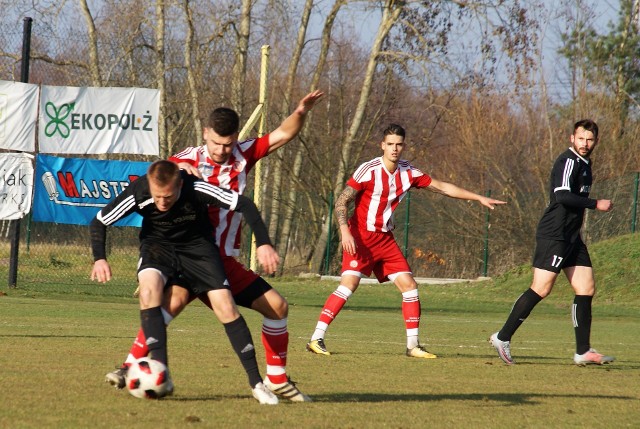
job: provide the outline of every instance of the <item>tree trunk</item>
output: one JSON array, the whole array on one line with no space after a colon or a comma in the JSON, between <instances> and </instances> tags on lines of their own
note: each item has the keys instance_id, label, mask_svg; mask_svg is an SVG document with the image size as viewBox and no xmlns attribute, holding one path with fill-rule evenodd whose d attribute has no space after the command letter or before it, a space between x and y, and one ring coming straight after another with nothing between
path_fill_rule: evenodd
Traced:
<instances>
[{"instance_id":1,"label":"tree trunk","mask_svg":"<svg viewBox=\"0 0 640 429\"><path fill-rule=\"evenodd\" d=\"M403 3L396 4L395 0L386 0L380 25L370 53L358 103L342 149L341 158L338 163L334 186L334 195L338 195L342 191L347 174L346 169L349 164L352 149L361 126L375 75L375 70L378 65L382 44L401 13L403 7ZM329 215L323 223L321 234L316 243L311 261L311 270L316 273L320 273L327 243L329 228Z\"/></svg>"},{"instance_id":2,"label":"tree trunk","mask_svg":"<svg viewBox=\"0 0 640 429\"><path fill-rule=\"evenodd\" d=\"M232 75L232 95L231 104L236 111L242 118L244 103L244 87L246 71L246 67L250 33L252 0L242 0L240 23L235 53L235 60Z\"/></svg>"},{"instance_id":3,"label":"tree trunk","mask_svg":"<svg viewBox=\"0 0 640 429\"><path fill-rule=\"evenodd\" d=\"M185 14L187 21L187 31L184 50L184 61L187 74L187 78L189 89L189 97L191 101L192 113L192 119L195 129L196 145L199 146L203 144L202 127L199 109L199 95L194 70L191 59L195 31L192 14L189 5L189 0L185 0L183 4Z\"/></svg>"},{"instance_id":4,"label":"tree trunk","mask_svg":"<svg viewBox=\"0 0 640 429\"><path fill-rule=\"evenodd\" d=\"M89 66L89 71L91 78L92 86L97 87L103 86L101 78L100 67L97 44L98 42L98 35L95 27L95 23L88 6L86 0L81 0L80 5L86 22L89 41L89 55L90 59Z\"/></svg>"},{"instance_id":5,"label":"tree trunk","mask_svg":"<svg viewBox=\"0 0 640 429\"><path fill-rule=\"evenodd\" d=\"M166 91L165 68L165 49L164 45L165 31L165 7L164 0L156 0L156 56L155 69L157 88L160 92L158 126L159 153L162 158L166 158L170 152L171 149L168 144L166 136L166 122L165 118L166 110Z\"/></svg>"},{"instance_id":6,"label":"tree trunk","mask_svg":"<svg viewBox=\"0 0 640 429\"><path fill-rule=\"evenodd\" d=\"M285 91L280 110L280 118L286 118L289 114L290 106L294 84L300 59L303 51L309 19L313 5L313 0L306 0L299 28L296 42L288 69ZM282 164L287 146L285 146L276 151L272 156L270 169L272 173L270 180L272 184L272 188L271 211L269 229L269 235L274 238L274 242L276 246L279 244L278 235L278 225L280 221L282 173ZM281 267L284 263L286 250L281 255ZM286 237L281 237L285 239L283 242L286 246Z\"/></svg>"},{"instance_id":7,"label":"tree trunk","mask_svg":"<svg viewBox=\"0 0 640 429\"><path fill-rule=\"evenodd\" d=\"M336 0L332 8L325 21L323 28L321 39L321 46L318 60L312 80L310 90L315 90L317 86L325 66L331 39L331 34L336 17L341 7L345 4L345 0ZM282 230L278 247L278 252L282 259L279 272L281 275L285 264L287 250L287 246L291 232L291 226L294 219L294 211L297 201L297 193L294 186L291 186L288 193ZM291 177L294 182L299 179L303 160L304 146L300 144L297 147L294 159ZM309 126L313 112L313 110L308 113L303 130L300 134L300 138L304 138L306 131Z\"/></svg>"}]
</instances>

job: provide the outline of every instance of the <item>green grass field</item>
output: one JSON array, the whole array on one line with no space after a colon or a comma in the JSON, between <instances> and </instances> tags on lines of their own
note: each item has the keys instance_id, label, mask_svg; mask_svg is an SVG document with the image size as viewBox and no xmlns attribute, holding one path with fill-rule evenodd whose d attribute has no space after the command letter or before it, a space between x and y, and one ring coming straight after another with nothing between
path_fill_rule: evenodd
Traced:
<instances>
[{"instance_id":1,"label":"green grass field","mask_svg":"<svg viewBox=\"0 0 640 429\"><path fill-rule=\"evenodd\" d=\"M423 310L421 335L429 350L439 355L437 360L410 359L404 356L404 328L400 311L400 296L393 286L363 284L328 331L326 342L333 355L329 357L310 354L304 350L326 296L335 289L337 283L283 278L272 282L290 302L288 371L300 388L314 399L314 403L282 403L276 406L259 405L251 396L244 373L213 313L196 302L169 326L169 353L176 394L159 401L139 400L104 383L104 374L123 360L139 324L136 299L116 297L98 300L93 296L76 292L43 294L19 289L2 289L0 303L0 428L91 428L110 427L171 428L183 427L348 428L372 427L409 428L424 426L431 428L574 428L595 427L611 428L640 427L640 290L637 252L639 241L634 237L592 247L600 291L594 302L593 346L618 358L609 366L576 367L572 363L574 336L570 318L571 293L565 281L559 282L551 296L541 303L514 337L511 348L517 365L504 366L486 340L502 325L515 298L529 285L529 269L521 269L492 281L449 285L422 285L420 289ZM259 362L264 373L264 352L259 340L261 318L257 313L242 309L257 345ZM615 277L611 272L619 265L620 255L634 261Z\"/></svg>"}]
</instances>

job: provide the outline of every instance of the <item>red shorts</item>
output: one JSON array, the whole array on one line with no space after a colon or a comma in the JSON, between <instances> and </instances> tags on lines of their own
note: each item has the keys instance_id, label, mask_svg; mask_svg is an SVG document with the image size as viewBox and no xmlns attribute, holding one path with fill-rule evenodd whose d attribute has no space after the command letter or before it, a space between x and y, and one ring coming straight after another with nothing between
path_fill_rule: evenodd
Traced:
<instances>
[{"instance_id":1,"label":"red shorts","mask_svg":"<svg viewBox=\"0 0 640 429\"><path fill-rule=\"evenodd\" d=\"M380 283L389 280L388 276L392 274L404 272L411 273L411 270L405 257L396 242L391 232L373 232L350 229L356 243L357 248L355 256L343 251L342 268L342 274L355 274L360 273L367 277L373 272Z\"/></svg>"},{"instance_id":2,"label":"red shorts","mask_svg":"<svg viewBox=\"0 0 640 429\"><path fill-rule=\"evenodd\" d=\"M247 268L233 257L221 255L225 274L230 285L230 290L234 296L243 290L251 284L259 277L258 274Z\"/></svg>"}]
</instances>

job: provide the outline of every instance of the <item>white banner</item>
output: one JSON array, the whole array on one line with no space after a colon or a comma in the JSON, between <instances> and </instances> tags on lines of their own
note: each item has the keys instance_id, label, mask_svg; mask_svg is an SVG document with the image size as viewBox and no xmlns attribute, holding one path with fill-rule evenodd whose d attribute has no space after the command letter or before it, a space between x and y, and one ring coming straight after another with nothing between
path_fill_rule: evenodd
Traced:
<instances>
[{"instance_id":1,"label":"white banner","mask_svg":"<svg viewBox=\"0 0 640 429\"><path fill-rule=\"evenodd\" d=\"M159 155L158 132L158 122L160 91L153 89L131 88L60 87L43 85L40 98L39 141L39 153L74 154L90 154L123 153L154 155Z\"/></svg>"},{"instance_id":2,"label":"white banner","mask_svg":"<svg viewBox=\"0 0 640 429\"><path fill-rule=\"evenodd\" d=\"M0 153L0 220L10 220L21 219L30 211L31 207L34 171L32 163L33 156L25 153Z\"/></svg>"},{"instance_id":3,"label":"white banner","mask_svg":"<svg viewBox=\"0 0 640 429\"><path fill-rule=\"evenodd\" d=\"M38 103L38 85L16 82L4 81L0 80L0 148L18 151L35 152L35 137Z\"/></svg>"}]
</instances>

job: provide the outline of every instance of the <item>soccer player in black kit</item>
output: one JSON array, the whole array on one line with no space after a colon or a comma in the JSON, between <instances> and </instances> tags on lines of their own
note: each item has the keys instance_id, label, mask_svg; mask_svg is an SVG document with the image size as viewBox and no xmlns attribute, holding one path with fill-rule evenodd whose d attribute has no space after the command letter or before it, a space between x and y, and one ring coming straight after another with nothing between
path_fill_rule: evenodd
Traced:
<instances>
[{"instance_id":1,"label":"soccer player in black kit","mask_svg":"<svg viewBox=\"0 0 640 429\"><path fill-rule=\"evenodd\" d=\"M585 209L594 209L607 212L613 208L612 201L602 199L598 200L589 198L592 181L592 172L590 155L598 142L598 126L593 120L585 119L575 123L573 133L570 138L571 147L558 157L553 166L550 179L550 201L538 225L536 235L536 247L533 258L533 281L531 287L517 299L506 322L500 331L491 335L490 342L497 351L499 356L505 363L510 365L515 363L511 356L510 345L511 338L533 309L542 299L549 295L560 272L563 270L575 293L574 302L572 306L572 318L576 341L576 352L574 356L574 363L581 366L589 364L605 364L614 361L614 357L600 354L590 346L591 313L592 299L595 293L595 282L589 253L580 235Z\"/></svg>"},{"instance_id":2,"label":"soccer player in black kit","mask_svg":"<svg viewBox=\"0 0 640 429\"><path fill-rule=\"evenodd\" d=\"M249 199L233 191L225 190L200 180L182 171L172 161L155 161L149 168L146 174L135 181L98 213L90 225L91 240L94 262L91 278L103 283L111 279L111 270L105 256L106 227L137 211L143 218L140 234L140 256L138 272L141 323L151 357L166 364L167 360L166 327L162 310L163 289L174 282L183 286L195 295L206 293L210 299L216 316L224 326L226 333L248 376L253 395L262 404L278 404L278 399L262 382L255 355L255 350L248 326L238 311L230 291L206 208L210 205L241 212L255 234L257 246L268 246L272 252L264 252L261 263L267 272L274 272L279 261L277 253L272 248L266 227L254 203Z\"/></svg>"}]
</instances>

